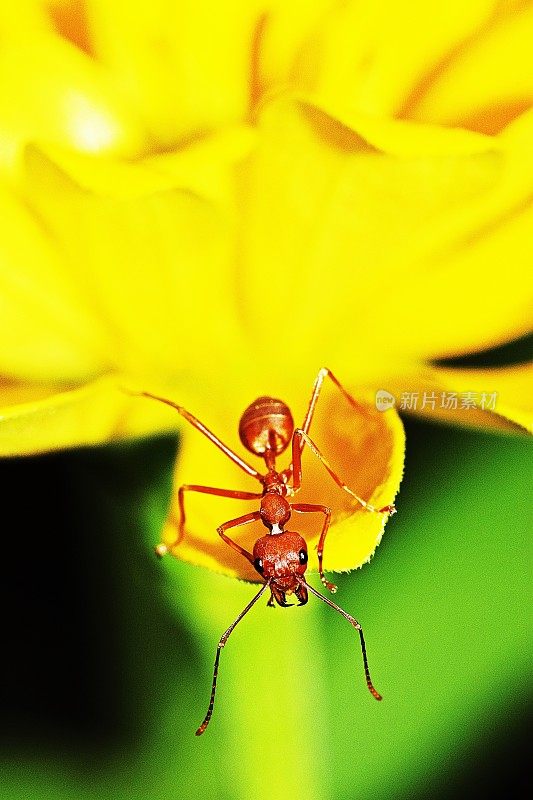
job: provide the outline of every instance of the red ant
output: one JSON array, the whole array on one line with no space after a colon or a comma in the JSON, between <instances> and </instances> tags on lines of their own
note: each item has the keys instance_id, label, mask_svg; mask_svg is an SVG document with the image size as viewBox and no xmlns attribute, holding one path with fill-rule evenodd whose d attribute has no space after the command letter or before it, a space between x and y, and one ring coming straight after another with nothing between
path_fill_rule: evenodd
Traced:
<instances>
[{"instance_id":1,"label":"red ant","mask_svg":"<svg viewBox=\"0 0 533 800\"><path fill-rule=\"evenodd\" d=\"M248 451L264 459L267 470L266 474L261 474L241 458L187 410L167 399L145 392L139 394L171 406L246 473L260 482L263 491L257 493L195 485L181 485L178 494L180 516L176 541L170 547L175 547L184 537L185 517L184 492L196 492L242 500L260 500L260 509L226 522L216 530L222 539L249 561L265 582L262 587L221 637L217 647L209 705L205 718L195 733L200 736L206 729L213 714L220 654L235 627L268 588L271 595L266 605L287 607L286 595L294 593L300 606L308 602L308 590L342 615L359 633L367 686L376 701L383 699L372 684L368 666L364 636L358 621L307 583L304 577L308 560L307 543L300 534L285 529L293 511L300 513L320 512L325 517L317 548L320 580L333 594L338 588L326 579L323 572L323 552L331 517L331 509L323 505L290 503L287 498L293 496L300 490L302 475L301 456L306 443L339 487L346 492L368 512L392 514L396 511L392 504L376 509L356 495L335 473L308 434L324 379L327 375L352 406L361 409L328 368L321 368L315 381L309 405L301 428L295 428L290 409L281 400L266 396L260 397L246 408L240 420L239 429L240 440ZM252 554L226 535L227 530L260 520L270 531L255 542ZM280 472L276 471L276 459L291 443L292 460L289 466ZM168 553L168 545L161 544L155 548L160 557Z\"/></svg>"}]
</instances>

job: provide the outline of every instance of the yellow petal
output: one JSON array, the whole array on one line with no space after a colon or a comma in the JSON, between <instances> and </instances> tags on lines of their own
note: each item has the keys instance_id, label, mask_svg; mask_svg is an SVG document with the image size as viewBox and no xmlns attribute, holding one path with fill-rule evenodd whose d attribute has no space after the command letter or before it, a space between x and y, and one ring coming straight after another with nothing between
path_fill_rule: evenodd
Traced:
<instances>
[{"instance_id":1,"label":"yellow petal","mask_svg":"<svg viewBox=\"0 0 533 800\"><path fill-rule=\"evenodd\" d=\"M320 20L314 33L309 39L294 67L293 77L297 87L315 90L327 102L343 101L354 111L380 116L391 116L399 113L431 69L449 53L473 36L491 17L497 4L492 0L477 0L467 3L456 0L443 4L415 0L407 4L384 0L370 3L364 2L336 3Z\"/></svg>"},{"instance_id":2,"label":"yellow petal","mask_svg":"<svg viewBox=\"0 0 533 800\"><path fill-rule=\"evenodd\" d=\"M216 394L216 387L199 373L194 380L188 375L173 384L164 376L158 381L153 378L114 373L83 385L72 385L0 379L0 457L7 456L30 455L82 446L103 444L128 438L178 430L183 421L176 413L169 413L168 407L141 397L138 393L149 390L163 397L178 397L190 407L199 407L203 402L212 405L212 399ZM227 401L221 391L222 403Z\"/></svg>"},{"instance_id":3,"label":"yellow petal","mask_svg":"<svg viewBox=\"0 0 533 800\"><path fill-rule=\"evenodd\" d=\"M265 106L260 124L258 151L242 178L241 260L251 266L239 276L245 292L244 312L255 341L267 343L273 311L290 299L290 333L300 358L310 351L318 361L327 361L345 372L348 363L361 380L415 359L478 349L520 334L528 327L529 243L531 224L531 171L520 150L478 134L391 120L372 120L336 107L330 113L300 99L280 98ZM275 288L271 304L263 301L269 279Z\"/></svg>"},{"instance_id":4,"label":"yellow petal","mask_svg":"<svg viewBox=\"0 0 533 800\"><path fill-rule=\"evenodd\" d=\"M506 157L514 162L521 170L526 183L529 181L530 188L533 186L533 152L531 146L531 138L533 135L533 108L517 117L508 125L504 128L497 138L498 144L506 154ZM530 189L530 201L533 191Z\"/></svg>"},{"instance_id":5,"label":"yellow petal","mask_svg":"<svg viewBox=\"0 0 533 800\"><path fill-rule=\"evenodd\" d=\"M0 350L0 374L19 379L53 381L76 381L93 375L104 370L108 364L108 345L103 328L84 298L82 286L76 285L63 254L57 250L46 231L28 211L27 206L11 193L0 186L0 217L2 221L2 235L0 239L0 332L2 343Z\"/></svg>"},{"instance_id":6,"label":"yellow petal","mask_svg":"<svg viewBox=\"0 0 533 800\"><path fill-rule=\"evenodd\" d=\"M258 509L260 500L242 501L189 492L185 496L187 518L186 535L181 543L173 547L179 515L177 491L182 482L255 492L261 490L260 484L244 473L197 431L186 425L183 429L183 444L175 476L173 501L163 539L176 557L233 576L255 581L260 579L246 560L223 542L216 533L216 528L225 521ZM392 503L399 487L403 468L404 442L403 426L395 412L379 413L368 398L358 397L362 410L356 411L329 387L320 401L310 434L331 465L355 493L368 502L381 506ZM315 456L307 450L304 454L302 490L294 501L329 505L333 511L333 524L326 541L324 564L326 570L346 570L358 567L369 560L381 539L387 516L365 511L336 485ZM287 529L300 531L309 544L310 569L317 570L316 546L323 521L321 514L293 514ZM257 469L262 467L251 455L247 458L235 435L238 419L233 420L230 430L222 421L222 415L211 406L211 413L201 419L229 445ZM265 529L259 522L232 530L232 538L250 552L257 537L264 535ZM279 469L289 464L290 454L280 458ZM303 418L304 407L300 396L297 415Z\"/></svg>"},{"instance_id":7,"label":"yellow petal","mask_svg":"<svg viewBox=\"0 0 533 800\"><path fill-rule=\"evenodd\" d=\"M200 198L188 189L182 189L167 175L140 166L115 163L80 155L65 155L60 168L34 149L28 152L26 190L31 209L43 221L58 247L69 259L74 280L78 282L103 321L111 341L110 356L116 369L131 374L152 374L163 380L186 369L196 370L198 359L224 362L229 354L244 351L229 271L228 242L229 231L227 221L216 207Z\"/></svg>"},{"instance_id":8,"label":"yellow petal","mask_svg":"<svg viewBox=\"0 0 533 800\"><path fill-rule=\"evenodd\" d=\"M379 390L389 393L394 406L403 413L419 415L430 420L446 421L451 424L519 433L523 429L531 432L533 428L533 401L532 384L533 370L530 364L493 368L476 369L470 368L453 368L418 364L403 373L392 373L379 384Z\"/></svg>"},{"instance_id":9,"label":"yellow petal","mask_svg":"<svg viewBox=\"0 0 533 800\"><path fill-rule=\"evenodd\" d=\"M531 364L514 366L479 369L466 369L435 367L422 371L422 380L428 378L443 391L464 393L471 393L478 407L488 406L487 412L474 423L489 427L498 427L498 416L515 423L533 433L533 368ZM472 421L468 410L464 411L460 421L467 423ZM450 412L449 420L455 419L454 415ZM491 400L491 395L495 395L493 404Z\"/></svg>"},{"instance_id":10,"label":"yellow petal","mask_svg":"<svg viewBox=\"0 0 533 800\"><path fill-rule=\"evenodd\" d=\"M44 33L50 33L52 30L52 26L45 3L41 0L21 0L15 4L11 3L4 3L0 5L0 33L4 41L7 36L19 35L23 36L28 34L28 31Z\"/></svg>"},{"instance_id":11,"label":"yellow petal","mask_svg":"<svg viewBox=\"0 0 533 800\"><path fill-rule=\"evenodd\" d=\"M29 455L87 445L95 445L132 435L146 434L158 430L171 429L173 420L163 415L158 407L134 402L121 388L128 381L123 377L111 377L101 379L83 387L66 390L60 386L0 384L0 456Z\"/></svg>"},{"instance_id":12,"label":"yellow petal","mask_svg":"<svg viewBox=\"0 0 533 800\"><path fill-rule=\"evenodd\" d=\"M323 52L324 45L322 38L331 18L338 13L340 4L334 0L317 0L311 4L306 0L269 0L262 4L262 13L257 31L257 62L255 75L257 99L266 91L294 84L303 89L315 84L317 71L320 66L319 59Z\"/></svg>"},{"instance_id":13,"label":"yellow petal","mask_svg":"<svg viewBox=\"0 0 533 800\"><path fill-rule=\"evenodd\" d=\"M234 167L249 157L257 140L253 128L242 125L227 128L194 141L176 151L153 155L133 162L119 160L104 156L86 158L85 154L56 145L40 144L39 151L63 170L79 187L92 193L123 200L134 199L178 188L222 205L229 211L234 201Z\"/></svg>"},{"instance_id":14,"label":"yellow petal","mask_svg":"<svg viewBox=\"0 0 533 800\"><path fill-rule=\"evenodd\" d=\"M252 127L242 125L226 127L214 134L203 137L178 150L156 155L146 159L145 165L152 170L170 177L173 185L186 186L227 209L228 214L233 207L235 198L235 167L249 156L256 143L256 134Z\"/></svg>"},{"instance_id":15,"label":"yellow petal","mask_svg":"<svg viewBox=\"0 0 533 800\"><path fill-rule=\"evenodd\" d=\"M257 2L220 3L207 0L203 2L158 0L148 3L138 0L124 4L109 3L105 0L90 0L87 4L92 34L92 42L96 55L113 73L116 85L140 112L149 130L156 149L167 149L181 139L228 124L243 121L247 115L250 99L250 79L255 27L259 17Z\"/></svg>"},{"instance_id":16,"label":"yellow petal","mask_svg":"<svg viewBox=\"0 0 533 800\"><path fill-rule=\"evenodd\" d=\"M450 125L460 125L490 133L497 132L518 113L530 107L533 100L533 58L531 46L533 39L533 8L528 4L519 9L493 18L465 43L463 47L452 53L428 77L413 99L412 107L408 111L410 118Z\"/></svg>"},{"instance_id":17,"label":"yellow petal","mask_svg":"<svg viewBox=\"0 0 533 800\"><path fill-rule=\"evenodd\" d=\"M56 35L30 32L5 38L0 53L0 72L3 76L0 82L0 168L17 177L23 145L29 141L44 141L70 146L88 153L120 154L129 157L138 154L144 145L144 134L140 126L133 106L129 105L112 85L106 71L86 54Z\"/></svg>"}]
</instances>

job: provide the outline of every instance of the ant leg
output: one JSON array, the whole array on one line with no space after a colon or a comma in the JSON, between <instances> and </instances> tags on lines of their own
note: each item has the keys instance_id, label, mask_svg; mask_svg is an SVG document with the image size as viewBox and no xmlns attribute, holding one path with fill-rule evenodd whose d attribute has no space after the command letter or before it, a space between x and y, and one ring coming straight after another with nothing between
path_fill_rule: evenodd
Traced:
<instances>
[{"instance_id":1,"label":"ant leg","mask_svg":"<svg viewBox=\"0 0 533 800\"><path fill-rule=\"evenodd\" d=\"M208 709L205 717L195 734L198 736L203 734L207 727L211 718L214 706L220 654L221 651L235 627L259 599L270 584L270 580L263 585L259 591L225 632L222 636L217 646L213 675L211 694Z\"/></svg>"},{"instance_id":2,"label":"ant leg","mask_svg":"<svg viewBox=\"0 0 533 800\"><path fill-rule=\"evenodd\" d=\"M134 396L140 396L155 400L173 408L192 425L211 441L217 447L239 467L250 476L260 480L260 473L252 467L226 445L211 431L199 420L183 407L168 399L146 392L127 392Z\"/></svg>"},{"instance_id":3,"label":"ant leg","mask_svg":"<svg viewBox=\"0 0 533 800\"><path fill-rule=\"evenodd\" d=\"M292 454L294 467L293 482L293 487L297 492L300 487L302 471L301 464L301 451L302 447L301 442L304 441L323 465L337 485L359 503L367 512L393 514L396 510L394 505L388 505L381 508L377 508L368 503L354 493L333 470L328 462L311 438L302 429L296 429L293 434L292 447Z\"/></svg>"},{"instance_id":4,"label":"ant leg","mask_svg":"<svg viewBox=\"0 0 533 800\"><path fill-rule=\"evenodd\" d=\"M324 379L328 377L343 395L351 406L360 411L364 409L347 391L331 371L327 368L321 368L318 374L314 384L310 401L307 412L302 425L301 429L304 433L308 433L311 425L314 413L318 400ZM301 446L302 450L305 442L301 441Z\"/></svg>"},{"instance_id":5,"label":"ant leg","mask_svg":"<svg viewBox=\"0 0 533 800\"><path fill-rule=\"evenodd\" d=\"M302 425L300 430L307 434L311 425L324 380L327 376L331 380L352 407L360 411L364 411L364 407L353 398L342 385L332 372L327 368L323 367L319 371L314 383L309 405ZM288 468L284 471L288 478L292 476L296 466L293 452L293 458ZM305 439L301 438L299 442L300 455L303 450L305 445Z\"/></svg>"},{"instance_id":6,"label":"ant leg","mask_svg":"<svg viewBox=\"0 0 533 800\"><path fill-rule=\"evenodd\" d=\"M225 542L248 560L252 565L254 560L253 555L247 551L225 534L225 531L231 528L247 524L251 522L260 520L261 516L259 510L242 516L226 522L217 528L217 532Z\"/></svg>"},{"instance_id":7,"label":"ant leg","mask_svg":"<svg viewBox=\"0 0 533 800\"><path fill-rule=\"evenodd\" d=\"M183 540L186 518L184 498L184 493L190 491L235 499L248 500L257 499L261 497L262 493L255 493L236 490L229 490L199 485L182 485L178 491L179 520L176 521L177 529L177 536L174 542L169 545L162 543L156 546L155 551L157 555L161 557L167 553L169 548L175 547Z\"/></svg>"},{"instance_id":8,"label":"ant leg","mask_svg":"<svg viewBox=\"0 0 533 800\"><path fill-rule=\"evenodd\" d=\"M355 618L347 613L343 609L316 590L302 578L299 578L300 585L306 586L309 591L343 616L359 633L366 681L369 691L376 700L381 701L382 697L377 691L373 685L369 670L364 637L361 625Z\"/></svg>"},{"instance_id":9,"label":"ant leg","mask_svg":"<svg viewBox=\"0 0 533 800\"><path fill-rule=\"evenodd\" d=\"M300 513L319 512L324 514L324 522L317 548L318 561L319 567L319 574L321 581L326 588L334 594L337 590L337 586L326 579L323 570L323 555L325 539L329 528L331 517L331 509L325 506L312 504L291 504L291 509Z\"/></svg>"}]
</instances>

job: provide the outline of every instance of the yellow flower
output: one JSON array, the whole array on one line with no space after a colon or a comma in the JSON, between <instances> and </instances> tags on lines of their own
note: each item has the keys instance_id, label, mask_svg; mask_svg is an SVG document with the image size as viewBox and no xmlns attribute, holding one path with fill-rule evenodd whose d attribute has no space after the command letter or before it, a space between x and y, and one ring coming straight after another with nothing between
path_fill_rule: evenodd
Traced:
<instances>
[{"instance_id":1,"label":"yellow flower","mask_svg":"<svg viewBox=\"0 0 533 800\"><path fill-rule=\"evenodd\" d=\"M164 406L123 393L122 387L161 393L190 409L233 447L239 414L257 394L282 396L301 420L318 367L328 365L355 395L370 402L359 415L329 389L311 434L349 485L364 499L392 503L401 475L403 436L395 410L380 412L372 405L375 390L432 396L498 393L493 410L425 406L417 411L488 425L531 425L526 369L472 370L435 367L433 360L494 346L526 333L531 299L528 256L533 175L530 48L533 14L530 4L485 2L443 5L347 2L182 2L27 2L1 10L0 161L1 170L0 317L3 344L0 365L0 454L37 453L181 426L181 419ZM305 467L309 502L333 502L337 523L328 543L326 567L343 570L367 561L381 537L383 520L349 505L309 455ZM180 557L250 579L253 574L212 533L217 524L250 508L205 496L191 499L190 534L176 552ZM175 481L254 490L198 433L184 428L185 443ZM173 540L173 509L165 538Z\"/></svg>"}]
</instances>

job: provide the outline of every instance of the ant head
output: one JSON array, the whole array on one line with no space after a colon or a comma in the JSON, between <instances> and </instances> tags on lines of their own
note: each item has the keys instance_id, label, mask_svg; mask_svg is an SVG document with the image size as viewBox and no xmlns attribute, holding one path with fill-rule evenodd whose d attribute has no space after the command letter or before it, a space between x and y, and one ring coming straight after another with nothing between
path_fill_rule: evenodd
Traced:
<instances>
[{"instance_id":1,"label":"ant head","mask_svg":"<svg viewBox=\"0 0 533 800\"><path fill-rule=\"evenodd\" d=\"M299 585L296 576L303 576L306 570L308 558L307 545L302 536L295 532L287 531L277 534L268 534L256 541L253 551L253 564L258 573L266 579L270 579L282 589L286 591Z\"/></svg>"},{"instance_id":2,"label":"ant head","mask_svg":"<svg viewBox=\"0 0 533 800\"><path fill-rule=\"evenodd\" d=\"M263 456L268 450L276 456L284 452L291 441L294 430L294 424L291 412L287 405L281 400L269 397L260 397L247 407L241 418L239 426L239 434L242 444L251 452L256 455Z\"/></svg>"}]
</instances>

